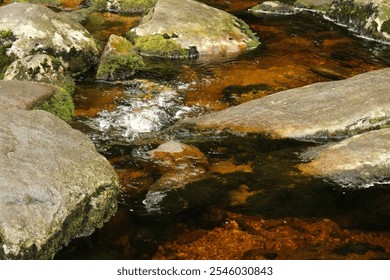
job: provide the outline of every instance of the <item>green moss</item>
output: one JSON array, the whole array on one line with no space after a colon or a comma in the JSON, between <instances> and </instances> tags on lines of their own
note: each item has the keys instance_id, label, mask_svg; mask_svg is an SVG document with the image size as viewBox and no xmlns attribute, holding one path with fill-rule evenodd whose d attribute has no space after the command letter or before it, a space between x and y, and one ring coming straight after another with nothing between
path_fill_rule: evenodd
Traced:
<instances>
[{"instance_id":1,"label":"green moss","mask_svg":"<svg viewBox=\"0 0 390 280\"><path fill-rule=\"evenodd\" d=\"M388 21L383 22L381 27L381 31L390 34L390 20L386 20Z\"/></svg>"},{"instance_id":2,"label":"green moss","mask_svg":"<svg viewBox=\"0 0 390 280\"><path fill-rule=\"evenodd\" d=\"M156 4L157 0L119 0L120 5L122 12L135 13L145 13L148 11Z\"/></svg>"},{"instance_id":3,"label":"green moss","mask_svg":"<svg viewBox=\"0 0 390 280\"><path fill-rule=\"evenodd\" d=\"M112 80L120 80L124 79L129 78L133 75L136 70L144 69L144 63L142 57L137 54L132 45L129 41L122 37L115 36L110 38L109 43L109 49L108 53L104 54L100 61L97 73L97 79Z\"/></svg>"},{"instance_id":4,"label":"green moss","mask_svg":"<svg viewBox=\"0 0 390 280\"><path fill-rule=\"evenodd\" d=\"M110 54L103 59L99 65L97 72L97 79L114 80L123 79L132 76L135 70L139 70L144 68L144 64L142 58L137 55L132 54L126 55Z\"/></svg>"},{"instance_id":5,"label":"green moss","mask_svg":"<svg viewBox=\"0 0 390 280\"><path fill-rule=\"evenodd\" d=\"M14 55L7 55L6 53L8 48L9 49L12 45L13 41L17 40L11 30L0 30L0 79L4 79L4 73L6 69L16 58Z\"/></svg>"},{"instance_id":6,"label":"green moss","mask_svg":"<svg viewBox=\"0 0 390 280\"><path fill-rule=\"evenodd\" d=\"M127 14L144 14L146 13L156 4L157 0L118 0L118 2L117 6L113 5L108 5L108 1L106 0L91 0L89 4L92 7L98 11L113 11L118 13Z\"/></svg>"},{"instance_id":7,"label":"green moss","mask_svg":"<svg viewBox=\"0 0 390 280\"><path fill-rule=\"evenodd\" d=\"M172 39L165 39L163 35L149 35L136 38L135 44L134 46L142 55L159 57L176 58L185 58L190 56L189 50L181 47L177 42Z\"/></svg>"},{"instance_id":8,"label":"green moss","mask_svg":"<svg viewBox=\"0 0 390 280\"><path fill-rule=\"evenodd\" d=\"M47 111L66 121L70 121L72 119L74 111L74 104L72 98L71 93L65 89L60 87L57 87L56 93L54 95L50 100L43 103L35 107L34 109L38 109Z\"/></svg>"}]
</instances>

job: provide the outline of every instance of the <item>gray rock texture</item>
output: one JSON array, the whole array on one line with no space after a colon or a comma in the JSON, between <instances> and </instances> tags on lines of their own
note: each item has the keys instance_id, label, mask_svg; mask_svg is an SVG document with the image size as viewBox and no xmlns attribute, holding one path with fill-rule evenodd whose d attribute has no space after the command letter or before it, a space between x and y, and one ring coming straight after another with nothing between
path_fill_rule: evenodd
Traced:
<instances>
[{"instance_id":1,"label":"gray rock texture","mask_svg":"<svg viewBox=\"0 0 390 280\"><path fill-rule=\"evenodd\" d=\"M143 19L139 26L132 30L136 36L149 36L158 34L163 35L179 45L184 49L195 47L200 56L208 54L217 55L225 55L231 53L241 53L246 50L254 48L259 45L259 41L243 21L225 12L192 0L158 0L154 7Z\"/></svg>"},{"instance_id":2,"label":"gray rock texture","mask_svg":"<svg viewBox=\"0 0 390 280\"><path fill-rule=\"evenodd\" d=\"M390 184L390 128L368 132L358 135L329 146L317 154L312 161L299 165L299 169L306 175L324 177L339 185L346 187L371 187L377 185Z\"/></svg>"},{"instance_id":3,"label":"gray rock texture","mask_svg":"<svg viewBox=\"0 0 390 280\"><path fill-rule=\"evenodd\" d=\"M190 119L181 124L192 125L201 129L227 130L238 132L250 132L263 134L273 139L290 138L305 140L316 140L345 137L364 131L378 128L389 123L390 111L390 100L389 96L390 86L390 68L374 71L356 76L342 81L326 82L309 85L304 87L280 92L211 114L194 119Z\"/></svg>"},{"instance_id":4,"label":"gray rock texture","mask_svg":"<svg viewBox=\"0 0 390 280\"><path fill-rule=\"evenodd\" d=\"M51 259L60 248L76 237L91 234L95 228L100 227L115 213L118 184L117 176L108 161L96 152L94 145L87 137L50 113L42 111L27 111L22 109L28 108L48 97L52 92L50 86L24 82L10 81L1 81L0 86L0 121L2 125L0 129L0 259Z\"/></svg>"},{"instance_id":5,"label":"gray rock texture","mask_svg":"<svg viewBox=\"0 0 390 280\"><path fill-rule=\"evenodd\" d=\"M0 106L2 110L9 109L30 109L34 106L46 100L49 100L53 96L55 92L55 88L49 85L45 84L41 84L24 81L0 81Z\"/></svg>"},{"instance_id":6,"label":"gray rock texture","mask_svg":"<svg viewBox=\"0 0 390 280\"><path fill-rule=\"evenodd\" d=\"M60 60L66 68L76 75L87 70L97 62L98 51L97 46L95 41L85 28L78 23L65 16L56 13L44 6L26 3L13 3L0 8L0 31L11 31L16 39L7 50L7 55L13 55L17 58L22 58L34 54L42 53L51 55Z\"/></svg>"}]
</instances>

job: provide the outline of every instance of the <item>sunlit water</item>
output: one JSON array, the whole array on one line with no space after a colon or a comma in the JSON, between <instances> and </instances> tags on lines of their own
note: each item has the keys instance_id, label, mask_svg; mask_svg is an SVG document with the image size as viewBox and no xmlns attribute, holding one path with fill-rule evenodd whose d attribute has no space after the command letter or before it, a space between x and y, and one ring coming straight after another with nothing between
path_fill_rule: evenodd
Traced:
<instances>
[{"instance_id":1,"label":"sunlit water","mask_svg":"<svg viewBox=\"0 0 390 280\"><path fill-rule=\"evenodd\" d=\"M210 230L222 221L208 223L203 217L218 209L219 213L229 211L251 215L260 215L264 219L281 219L287 216L291 217L317 219L332 218L342 226L363 229L377 230L377 223L370 224L370 197L382 208L390 193L385 189L367 190L363 198L353 191L342 190L311 178L303 178L294 166L303 160L300 155L309 145L292 141L268 141L255 135L240 136L222 135L196 135L186 131L168 130L172 125L181 119L232 106L276 92L334 78L319 73L315 69L319 66L329 69L346 78L372 70L390 66L390 47L377 42L365 40L317 15L306 13L289 16L264 15L258 18L245 12L259 1L202 1L236 14L247 22L259 37L262 44L258 49L243 55L223 58L208 57L195 60L174 61L147 59L147 71L138 74L136 80L118 84L96 82L92 74L81 79L74 97L76 106L76 118L72 125L90 136L99 151L108 158L120 177L119 211L113 219L90 237L76 240L58 254L56 258L85 259L152 259L160 244L173 239L185 228ZM173 193L164 191L148 192L148 188L167 172L157 163L147 156L149 151L165 141L174 139L196 147L206 156L208 163L207 170L184 190ZM141 18L97 12L85 26L103 44L112 33L123 35ZM63 4L69 9L78 7L79 1Z\"/></svg>"}]
</instances>

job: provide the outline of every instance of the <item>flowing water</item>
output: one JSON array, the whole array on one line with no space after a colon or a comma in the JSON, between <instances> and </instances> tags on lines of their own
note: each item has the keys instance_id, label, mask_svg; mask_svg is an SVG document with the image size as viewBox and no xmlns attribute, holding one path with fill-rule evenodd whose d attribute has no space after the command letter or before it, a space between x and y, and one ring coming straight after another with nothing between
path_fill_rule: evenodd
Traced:
<instances>
[{"instance_id":1,"label":"flowing water","mask_svg":"<svg viewBox=\"0 0 390 280\"><path fill-rule=\"evenodd\" d=\"M94 80L93 73L79 79L75 95L76 117L72 125L89 136L103 155L107 157L120 177L119 209L115 217L91 236L75 240L56 255L57 259L136 259L171 258L236 258L227 247L216 255L209 252L199 253L198 249L223 240L234 241L234 234L240 235L239 243L254 242L237 258L288 258L297 259L320 258L352 258L347 252L354 252L353 258L390 258L390 234L388 227L378 229L378 223L372 221L370 198L375 199L375 207L384 207L390 192L385 189L366 190L365 194L342 190L311 178L303 178L293 166L302 161L301 153L314 144L300 143L293 141L269 141L254 135L214 135L210 132L203 135L168 129L178 120L221 109L283 90L323 81L350 77L365 72L390 66L390 46L359 38L349 31L314 14L305 13L289 16L264 15L260 17L251 16L246 10L259 1L242 1L202 1L208 4L233 13L247 22L263 43L260 47L244 55L219 58L212 57L175 61L146 59L148 70L138 74L135 80L121 83L104 83ZM160 161L151 159L149 151L168 140L182 141L197 150L197 161L182 162L183 170L172 175L196 180L180 191L147 193L148 188L162 178L169 178L172 170L161 166ZM111 34L124 35L141 18L107 13L94 13L85 26L103 44ZM78 0L68 3L67 7L73 8L79 4ZM315 240L310 246L303 241L309 238ZM205 242L213 236L210 243Z\"/></svg>"}]
</instances>

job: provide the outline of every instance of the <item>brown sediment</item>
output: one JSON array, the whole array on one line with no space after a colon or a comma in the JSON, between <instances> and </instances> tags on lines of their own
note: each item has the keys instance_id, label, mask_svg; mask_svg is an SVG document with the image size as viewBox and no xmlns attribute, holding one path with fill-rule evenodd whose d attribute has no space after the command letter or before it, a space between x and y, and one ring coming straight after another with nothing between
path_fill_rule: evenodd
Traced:
<instances>
[{"instance_id":1,"label":"brown sediment","mask_svg":"<svg viewBox=\"0 0 390 280\"><path fill-rule=\"evenodd\" d=\"M388 259L390 255L390 241L388 232L368 232L342 229L336 222L329 219L315 219L311 220L295 218L277 219L267 219L239 214L229 213L225 226L216 228L207 232L187 229L175 239L161 245L153 259L207 259L211 260L258 259L354 259Z\"/></svg>"}]
</instances>

